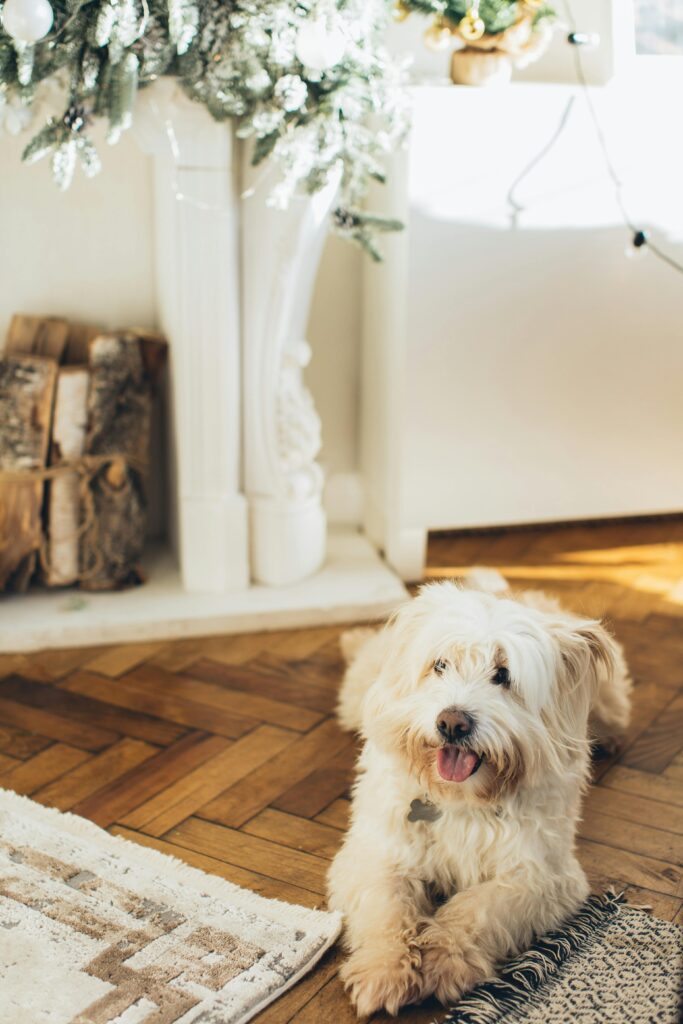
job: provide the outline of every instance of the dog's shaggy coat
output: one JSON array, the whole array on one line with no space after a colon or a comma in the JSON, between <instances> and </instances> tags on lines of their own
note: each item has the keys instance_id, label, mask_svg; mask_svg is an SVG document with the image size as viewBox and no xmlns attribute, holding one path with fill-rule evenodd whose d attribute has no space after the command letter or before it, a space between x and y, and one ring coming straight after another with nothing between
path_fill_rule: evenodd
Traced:
<instances>
[{"instance_id":1,"label":"dog's shaggy coat","mask_svg":"<svg viewBox=\"0 0 683 1024\"><path fill-rule=\"evenodd\" d=\"M354 791L351 827L329 873L329 906L345 913L348 957L341 974L360 1016L382 1008L395 1014L401 1005L434 995L444 1003L456 1001L465 990L494 975L498 964L574 913L587 896L588 884L574 852L582 791L587 783L591 742L613 745L628 722L630 681L620 649L600 623L565 614L555 602L538 594L512 595L499 575L480 571L462 587L449 583L427 585L379 631L356 629L341 639L348 667L340 694L339 717L345 728L360 731L365 741Z\"/></svg>"}]
</instances>

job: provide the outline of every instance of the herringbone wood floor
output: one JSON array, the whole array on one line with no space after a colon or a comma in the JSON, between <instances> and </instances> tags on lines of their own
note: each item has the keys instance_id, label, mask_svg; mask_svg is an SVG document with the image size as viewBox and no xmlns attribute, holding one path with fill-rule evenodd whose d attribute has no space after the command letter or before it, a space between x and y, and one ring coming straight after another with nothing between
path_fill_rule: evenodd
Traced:
<instances>
[{"instance_id":1,"label":"herringbone wood floor","mask_svg":"<svg viewBox=\"0 0 683 1024\"><path fill-rule=\"evenodd\" d=\"M0 657L0 784L50 805L84 815L113 832L164 851L263 894L312 906L322 904L327 864L341 840L347 818L349 781L356 750L352 739L340 732L331 716L341 670L336 627ZM650 905L658 916L682 919L683 886L683 519L434 537L429 547L430 578L454 575L469 564L499 565L515 584L543 588L558 595L579 612L606 615L625 646L636 682L633 720L625 746L616 757L597 763L581 831L580 856L595 887L624 886L631 902ZM354 1020L336 975L339 954L334 950L313 973L258 1018L259 1024L350 1022ZM424 1024L439 1015L431 1006L406 1010L400 1017L411 1024Z\"/></svg>"}]
</instances>

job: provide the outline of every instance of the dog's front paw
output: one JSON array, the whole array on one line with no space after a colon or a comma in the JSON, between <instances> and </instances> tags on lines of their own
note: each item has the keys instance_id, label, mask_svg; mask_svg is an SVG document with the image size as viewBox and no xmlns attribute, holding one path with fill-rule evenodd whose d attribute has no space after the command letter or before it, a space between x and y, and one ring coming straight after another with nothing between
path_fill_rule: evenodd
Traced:
<instances>
[{"instance_id":1,"label":"dog's front paw","mask_svg":"<svg viewBox=\"0 0 683 1024\"><path fill-rule=\"evenodd\" d=\"M437 926L429 926L420 936L418 940L422 955L422 996L434 995L442 1004L448 1005L457 1001L462 995L494 973L483 956L479 955L476 950L464 950L455 937L448 931Z\"/></svg>"},{"instance_id":2,"label":"dog's front paw","mask_svg":"<svg viewBox=\"0 0 683 1024\"><path fill-rule=\"evenodd\" d=\"M422 980L419 972L420 954L413 946L400 949L377 947L370 949L360 949L355 951L341 968L340 974L350 998L359 1016L369 1016L382 1008L394 1016L404 1004L419 1001L422 993Z\"/></svg>"}]
</instances>

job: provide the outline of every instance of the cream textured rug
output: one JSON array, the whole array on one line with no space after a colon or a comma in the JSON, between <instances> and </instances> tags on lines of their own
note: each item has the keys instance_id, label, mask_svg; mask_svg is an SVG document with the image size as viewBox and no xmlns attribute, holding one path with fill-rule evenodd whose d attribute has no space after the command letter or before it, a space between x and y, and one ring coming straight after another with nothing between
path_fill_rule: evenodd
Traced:
<instances>
[{"instance_id":1,"label":"cream textured rug","mask_svg":"<svg viewBox=\"0 0 683 1024\"><path fill-rule=\"evenodd\" d=\"M683 929L671 923L654 918L643 910L626 905L622 896L606 893L588 899L577 915L562 928L539 939L530 950L509 962L495 981L478 986L455 1006L446 1019L447 1024L678 1024L683 1018Z\"/></svg>"},{"instance_id":2,"label":"cream textured rug","mask_svg":"<svg viewBox=\"0 0 683 1024\"><path fill-rule=\"evenodd\" d=\"M0 788L0 1019L10 1024L242 1024L305 975L337 937L342 923L339 916L265 899L152 850L110 835L86 820L44 807Z\"/></svg>"}]
</instances>

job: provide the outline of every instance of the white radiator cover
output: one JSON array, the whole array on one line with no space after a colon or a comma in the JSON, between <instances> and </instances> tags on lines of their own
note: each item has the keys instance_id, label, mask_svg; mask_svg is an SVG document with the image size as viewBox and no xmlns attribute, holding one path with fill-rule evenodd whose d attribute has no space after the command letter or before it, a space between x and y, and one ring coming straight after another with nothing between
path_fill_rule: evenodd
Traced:
<instances>
[{"instance_id":1,"label":"white radiator cover","mask_svg":"<svg viewBox=\"0 0 683 1024\"><path fill-rule=\"evenodd\" d=\"M526 208L512 221L505 195L516 177L552 135L574 90L564 86L514 85L504 90L437 87L416 87L414 127L408 154L398 156L386 207L406 220L409 230L391 242L387 265L366 270L363 399L363 456L369 532L404 578L420 578L428 530L670 512L683 508L683 277L649 255L641 261L624 257L627 240L581 94L577 95L559 143L519 186L515 199ZM624 193L633 216L657 227L659 243L681 260L682 216L678 199L683 159L681 141L666 126L646 93L628 97L615 89L595 90L615 159L628 185Z\"/></svg>"}]
</instances>

